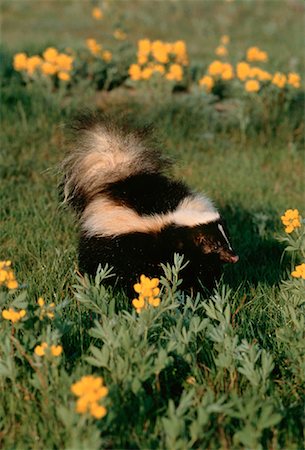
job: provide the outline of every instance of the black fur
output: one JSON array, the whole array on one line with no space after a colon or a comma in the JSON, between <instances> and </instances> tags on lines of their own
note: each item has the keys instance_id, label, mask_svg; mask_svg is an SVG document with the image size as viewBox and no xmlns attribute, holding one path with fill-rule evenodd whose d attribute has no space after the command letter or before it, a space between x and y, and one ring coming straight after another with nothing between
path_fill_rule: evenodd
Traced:
<instances>
[{"instance_id":1,"label":"black fur","mask_svg":"<svg viewBox=\"0 0 305 450\"><path fill-rule=\"evenodd\" d=\"M163 274L160 263L165 263L173 261L174 253L184 254L186 260L190 262L181 274L183 281L182 288L200 290L204 287L210 291L221 277L223 262L230 262L235 255L229 248L217 226L219 222L212 223L191 228L187 227L168 226L159 233L131 233L115 237L97 237L87 238L83 235L80 240L79 251L79 265L82 272L95 274L99 263L103 266L107 263L115 268L116 284L131 293L134 282L139 279L141 274L151 277L158 277ZM115 281L110 278L110 282Z\"/></svg>"},{"instance_id":2,"label":"black fur","mask_svg":"<svg viewBox=\"0 0 305 450\"><path fill-rule=\"evenodd\" d=\"M160 174L144 173L140 173L132 176L118 182L110 184L103 190L103 194L116 201L116 203L124 205L134 209L139 215L160 214L175 210L180 202L187 196L191 194L190 190L182 182L170 180L165 176Z\"/></svg>"}]
</instances>

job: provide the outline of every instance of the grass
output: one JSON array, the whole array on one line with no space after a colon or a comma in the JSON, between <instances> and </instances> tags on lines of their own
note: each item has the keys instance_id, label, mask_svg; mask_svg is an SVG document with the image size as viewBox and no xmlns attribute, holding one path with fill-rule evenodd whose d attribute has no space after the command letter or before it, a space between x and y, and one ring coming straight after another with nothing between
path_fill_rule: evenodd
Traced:
<instances>
[{"instance_id":1,"label":"grass","mask_svg":"<svg viewBox=\"0 0 305 450\"><path fill-rule=\"evenodd\" d=\"M80 48L84 39L94 37L110 43L109 33L116 27L125 27L131 41L144 37L167 40L186 39L194 69L206 68L222 33L231 36L230 54L238 62L248 45L258 45L269 52L271 70L303 70L301 29L304 6L298 1L278 5L273 2L163 2L133 1L111 5L110 19L97 26L90 17L90 2L9 2L3 1L2 96L1 116L2 138L0 167L1 179L1 259L11 259L21 289L15 293L3 291L0 298L1 309L7 308L15 301L15 307L26 307L28 319L13 326L1 318L0 371L0 439L3 448L182 448L280 448L299 449L303 447L304 363L304 280L292 280L290 273L295 264L304 262L302 232L297 232L290 242L277 240L284 235L280 217L287 208L297 208L304 216L304 113L304 93L302 88L284 113L265 123L259 120L259 105L253 100L250 125L243 131L240 104L228 99L211 102L196 91L162 95L159 90L118 88L108 92L97 92L76 87L65 97L43 91L33 84L32 89L23 85L11 65L13 53L24 50L32 54L51 45ZM213 198L226 219L234 245L240 256L240 264L227 268L217 293L208 298L190 298L180 292L176 274L180 261L165 273L161 306L138 315L132 310L131 301L122 293L113 293L102 286L103 273L90 283L77 279L77 226L71 213L61 207L57 188L59 177L56 168L65 153L64 126L84 106L116 114L126 114L134 124L153 123L166 153L178 161L174 173L194 188ZM75 412L75 400L69 386L84 375L92 373L103 378L110 391L105 402L108 412L100 421ZM59 359L34 357L34 347L42 342L61 344L64 352ZM40 309L36 301L41 295L47 303L56 302L55 320L39 320ZM282 255L288 244L295 247L291 254ZM26 291L26 300L17 297Z\"/></svg>"}]
</instances>

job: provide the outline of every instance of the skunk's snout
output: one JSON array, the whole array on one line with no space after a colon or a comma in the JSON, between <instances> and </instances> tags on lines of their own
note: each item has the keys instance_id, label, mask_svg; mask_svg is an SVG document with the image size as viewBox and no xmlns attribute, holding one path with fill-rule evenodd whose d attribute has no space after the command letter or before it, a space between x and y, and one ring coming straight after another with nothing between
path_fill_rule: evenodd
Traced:
<instances>
[{"instance_id":1,"label":"skunk's snout","mask_svg":"<svg viewBox=\"0 0 305 450\"><path fill-rule=\"evenodd\" d=\"M234 264L238 262L239 258L239 256L235 254L231 253L230 254L226 253L222 254L220 254L220 257L221 261L228 263L234 263Z\"/></svg>"},{"instance_id":2,"label":"skunk's snout","mask_svg":"<svg viewBox=\"0 0 305 450\"><path fill-rule=\"evenodd\" d=\"M237 255L232 256L230 257L230 261L228 262L234 263L234 264L238 262L239 258L239 256Z\"/></svg>"}]
</instances>

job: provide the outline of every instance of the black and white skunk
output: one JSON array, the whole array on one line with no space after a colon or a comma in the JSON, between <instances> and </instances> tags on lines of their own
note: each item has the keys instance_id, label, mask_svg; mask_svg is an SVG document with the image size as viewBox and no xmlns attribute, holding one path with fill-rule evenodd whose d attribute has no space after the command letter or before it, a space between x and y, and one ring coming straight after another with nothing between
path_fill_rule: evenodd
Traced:
<instances>
[{"instance_id":1,"label":"black and white skunk","mask_svg":"<svg viewBox=\"0 0 305 450\"><path fill-rule=\"evenodd\" d=\"M63 163L65 201L77 211L80 221L79 268L81 272L95 275L99 264L112 266L117 277L116 282L119 286L129 290L142 274L151 277L158 277L163 273L160 263L172 262L174 253L184 254L189 263L181 274L184 288L193 288L198 289L202 286L211 289L220 277L222 264L226 262L235 263L238 259L232 248L223 222L218 211L213 204L206 196L192 192L183 182L174 180L167 174L171 164L149 140L143 131L128 131L109 120L88 116L76 121L73 126L74 134L70 151Z\"/></svg>"}]
</instances>

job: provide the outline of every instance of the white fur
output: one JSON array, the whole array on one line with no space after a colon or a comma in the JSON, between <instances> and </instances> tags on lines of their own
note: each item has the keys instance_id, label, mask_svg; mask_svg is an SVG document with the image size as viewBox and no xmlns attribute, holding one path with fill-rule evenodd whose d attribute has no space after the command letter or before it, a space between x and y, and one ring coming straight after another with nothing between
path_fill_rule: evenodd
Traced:
<instances>
[{"instance_id":1,"label":"white fur","mask_svg":"<svg viewBox=\"0 0 305 450\"><path fill-rule=\"evenodd\" d=\"M221 224L218 224L218 228L219 230L222 234L227 243L230 250L232 250L232 248L228 239Z\"/></svg>"},{"instance_id":2,"label":"white fur","mask_svg":"<svg viewBox=\"0 0 305 450\"><path fill-rule=\"evenodd\" d=\"M167 225L174 224L180 226L186 226L190 227L215 221L220 218L219 214L212 204L210 200L202 196L196 195L185 198L178 206L175 211L162 214L140 215L131 208L120 206L111 200L104 197L96 198L88 205L83 214L82 219L82 229L88 237L97 236L115 236L128 233L136 232L151 233L158 232Z\"/></svg>"},{"instance_id":3,"label":"white fur","mask_svg":"<svg viewBox=\"0 0 305 450\"><path fill-rule=\"evenodd\" d=\"M65 197L65 201L69 202L73 197L76 190L82 191L85 195L89 195L100 189L104 184L114 182L135 174L142 170L142 157L144 148L139 138L132 134L125 135L119 134L117 130L110 130L99 124L91 129L87 130L82 134L78 145L65 160L63 164L66 177L64 191ZM154 161L147 161L148 167L154 166Z\"/></svg>"}]
</instances>

